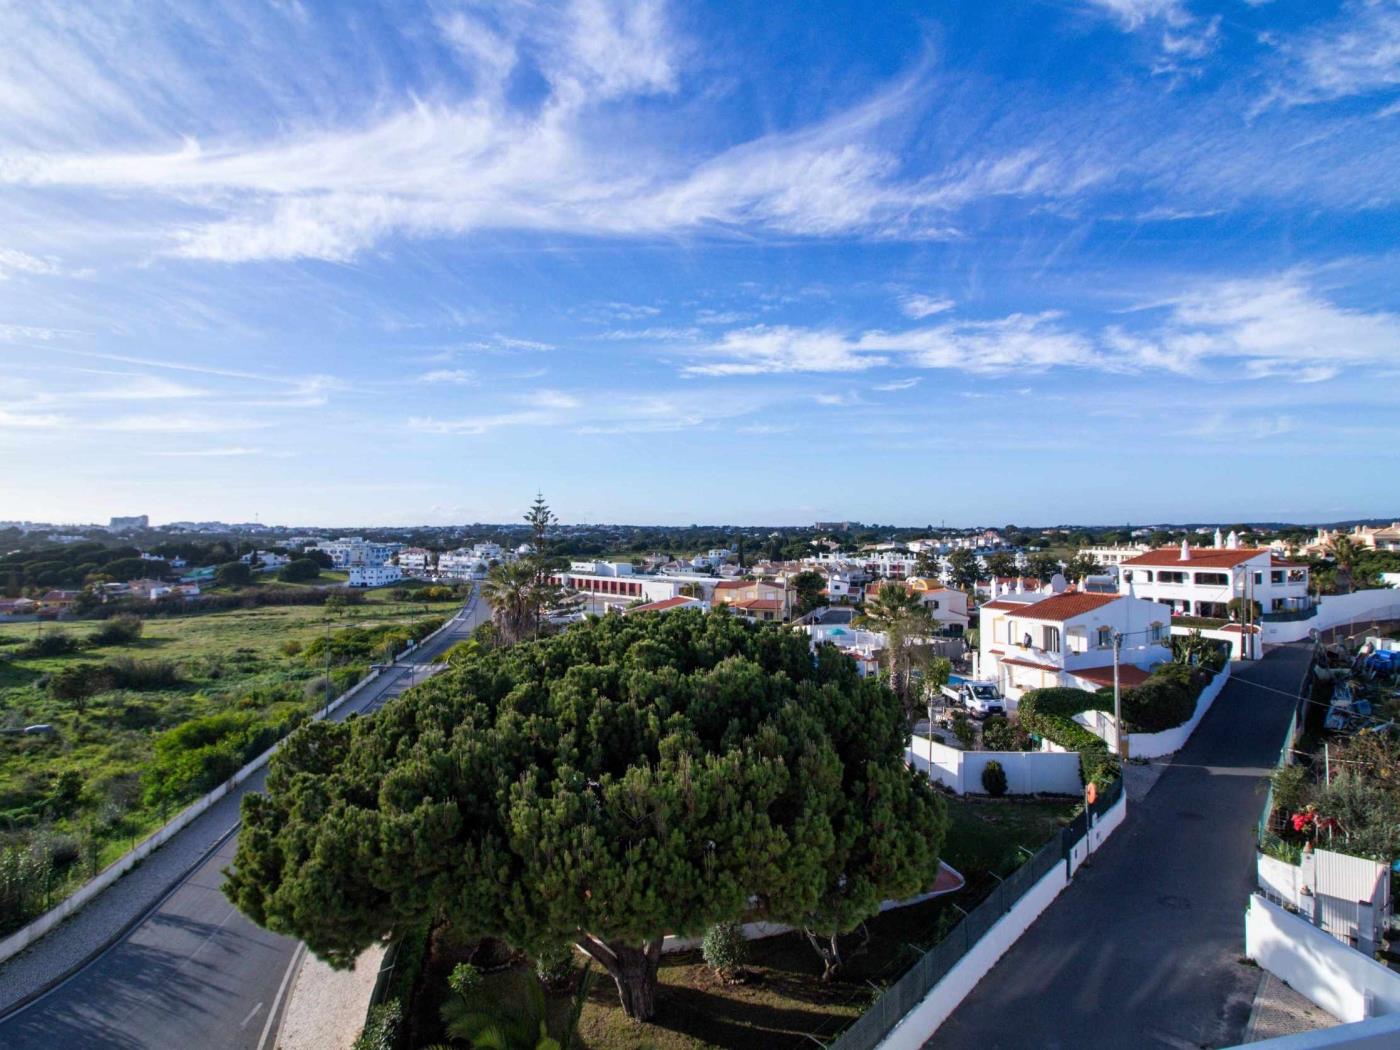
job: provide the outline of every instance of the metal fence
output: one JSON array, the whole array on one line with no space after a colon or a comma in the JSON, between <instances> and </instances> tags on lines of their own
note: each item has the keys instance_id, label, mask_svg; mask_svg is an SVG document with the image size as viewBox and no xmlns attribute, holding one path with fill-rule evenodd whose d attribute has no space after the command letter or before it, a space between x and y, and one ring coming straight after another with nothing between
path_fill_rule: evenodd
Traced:
<instances>
[{"instance_id":1,"label":"metal fence","mask_svg":"<svg viewBox=\"0 0 1400 1050\"><path fill-rule=\"evenodd\" d=\"M1066 863L1071 851L1088 833L1088 813L1082 813L999 885L994 891L962 919L939 944L926 953L849 1027L828 1045L828 1050L872 1050L947 974L1025 894L1059 863ZM1119 778L1097 798L1092 807L1097 818L1116 803L1122 792L1122 782Z\"/></svg>"}]
</instances>

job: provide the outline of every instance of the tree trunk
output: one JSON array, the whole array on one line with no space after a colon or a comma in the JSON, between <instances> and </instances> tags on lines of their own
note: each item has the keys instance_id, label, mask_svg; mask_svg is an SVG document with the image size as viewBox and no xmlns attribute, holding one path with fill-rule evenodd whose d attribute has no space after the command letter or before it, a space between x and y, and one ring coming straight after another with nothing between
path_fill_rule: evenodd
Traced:
<instances>
[{"instance_id":1,"label":"tree trunk","mask_svg":"<svg viewBox=\"0 0 1400 1050\"><path fill-rule=\"evenodd\" d=\"M842 964L839 945L838 935L818 935L809 929L804 931L809 941L822 960L824 968L821 978L822 982L828 982L836 976Z\"/></svg>"},{"instance_id":2,"label":"tree trunk","mask_svg":"<svg viewBox=\"0 0 1400 1050\"><path fill-rule=\"evenodd\" d=\"M658 969L661 955L662 937L639 946L611 945L590 934L582 934L575 943L582 951L602 965L613 979L617 988L621 1005L627 1017L642 1022L648 1021L654 1016Z\"/></svg>"}]
</instances>

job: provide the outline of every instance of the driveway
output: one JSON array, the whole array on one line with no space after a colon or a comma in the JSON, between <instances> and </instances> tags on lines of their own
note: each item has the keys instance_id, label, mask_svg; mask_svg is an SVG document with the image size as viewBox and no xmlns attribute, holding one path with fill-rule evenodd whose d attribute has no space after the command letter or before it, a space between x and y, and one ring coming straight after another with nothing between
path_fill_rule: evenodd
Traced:
<instances>
[{"instance_id":1,"label":"driveway","mask_svg":"<svg viewBox=\"0 0 1400 1050\"><path fill-rule=\"evenodd\" d=\"M1241 1042L1261 971L1242 964L1244 910L1255 881L1254 830L1264 799L1262 781L1274 767L1309 657L1308 646L1277 648L1260 662L1239 666L1187 745L1168 766L1144 802L1130 807L1127 822L1077 873L1072 883L1010 950L925 1045L929 1048L1191 1048L1231 1046Z\"/></svg>"}]
</instances>

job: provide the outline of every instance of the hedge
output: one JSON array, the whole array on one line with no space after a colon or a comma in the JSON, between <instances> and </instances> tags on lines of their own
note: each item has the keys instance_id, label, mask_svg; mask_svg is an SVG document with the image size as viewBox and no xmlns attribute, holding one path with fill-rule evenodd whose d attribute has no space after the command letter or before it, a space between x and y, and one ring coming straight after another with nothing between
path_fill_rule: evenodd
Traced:
<instances>
[{"instance_id":1,"label":"hedge","mask_svg":"<svg viewBox=\"0 0 1400 1050\"><path fill-rule=\"evenodd\" d=\"M1111 692L1106 707L1104 696L1084 690L1066 687L1053 687L1028 691L1018 702L1018 715L1020 722L1027 730L1064 748L1078 752L1080 756L1081 776L1085 784L1094 783L1102 790L1119 776L1119 762L1109 753L1106 741L1071 719L1073 715L1086 710L1112 710Z\"/></svg>"},{"instance_id":2,"label":"hedge","mask_svg":"<svg viewBox=\"0 0 1400 1050\"><path fill-rule=\"evenodd\" d=\"M1140 685L1122 691L1121 706L1126 731L1142 733L1156 733L1177 727L1192 718L1201 693L1214 676L1210 671L1177 663L1164 663L1155 668L1147 680ZM1112 710L1112 688L1098 690L1098 695L1108 703L1102 710Z\"/></svg>"}]
</instances>

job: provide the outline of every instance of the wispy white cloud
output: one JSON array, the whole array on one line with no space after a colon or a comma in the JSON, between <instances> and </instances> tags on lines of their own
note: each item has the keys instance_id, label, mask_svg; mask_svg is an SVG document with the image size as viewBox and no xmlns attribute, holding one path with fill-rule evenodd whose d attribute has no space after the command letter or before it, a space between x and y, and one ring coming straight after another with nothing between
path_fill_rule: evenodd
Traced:
<instances>
[{"instance_id":1,"label":"wispy white cloud","mask_svg":"<svg viewBox=\"0 0 1400 1050\"><path fill-rule=\"evenodd\" d=\"M891 392L913 388L922 381L922 377L917 376L913 376L903 379L875 385L873 389L883 392Z\"/></svg>"},{"instance_id":2,"label":"wispy white cloud","mask_svg":"<svg viewBox=\"0 0 1400 1050\"><path fill-rule=\"evenodd\" d=\"M1400 316L1383 310L1363 310L1339 306L1310 286L1302 274L1288 273L1271 277L1204 282L1142 309L1143 318L1136 326L1113 325L1099 330L1073 326L1065 313L1050 311L983 320L956 320L898 331L872 330L854 334L834 330L782 326L741 328L694 350L703 360L684 369L690 375L731 376L809 372L856 372L886 365L992 374L1074 368L1116 373L1161 370L1187 375L1199 374L1209 362L1240 360L1248 377L1283 376L1301 383L1319 383L1334 377L1340 367L1394 363L1400 359ZM908 383L903 381L876 389L896 389Z\"/></svg>"},{"instance_id":3,"label":"wispy white cloud","mask_svg":"<svg viewBox=\"0 0 1400 1050\"><path fill-rule=\"evenodd\" d=\"M1198 72L1194 64L1208 56L1217 46L1221 20L1218 15L1204 20L1194 15L1185 0L1082 0L1086 6L1109 16L1127 33L1150 29L1157 33L1157 56L1152 66L1155 73L1176 76Z\"/></svg>"},{"instance_id":4,"label":"wispy white cloud","mask_svg":"<svg viewBox=\"0 0 1400 1050\"><path fill-rule=\"evenodd\" d=\"M905 315L917 320L950 310L957 304L949 298L939 297L934 297L923 294L911 294L900 300L900 306Z\"/></svg>"},{"instance_id":5,"label":"wispy white cloud","mask_svg":"<svg viewBox=\"0 0 1400 1050\"><path fill-rule=\"evenodd\" d=\"M57 259L50 257L40 257L12 248L0 248L0 281L16 273L43 275L54 275L64 272Z\"/></svg>"},{"instance_id":6,"label":"wispy white cloud","mask_svg":"<svg viewBox=\"0 0 1400 1050\"><path fill-rule=\"evenodd\" d=\"M1336 19L1296 36L1272 35L1267 38L1276 44L1282 64L1259 108L1271 105L1296 106L1400 89L1400 6L1392 0L1350 0Z\"/></svg>"},{"instance_id":7,"label":"wispy white cloud","mask_svg":"<svg viewBox=\"0 0 1400 1050\"><path fill-rule=\"evenodd\" d=\"M418 378L419 382L431 384L466 385L475 385L479 380L477 375L474 371L466 369L440 369L423 373Z\"/></svg>"},{"instance_id":8,"label":"wispy white cloud","mask_svg":"<svg viewBox=\"0 0 1400 1050\"><path fill-rule=\"evenodd\" d=\"M147 451L146 455L163 458L223 458L265 455L265 450L257 447L239 446L220 447L200 449L159 449Z\"/></svg>"}]
</instances>

